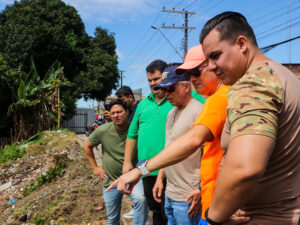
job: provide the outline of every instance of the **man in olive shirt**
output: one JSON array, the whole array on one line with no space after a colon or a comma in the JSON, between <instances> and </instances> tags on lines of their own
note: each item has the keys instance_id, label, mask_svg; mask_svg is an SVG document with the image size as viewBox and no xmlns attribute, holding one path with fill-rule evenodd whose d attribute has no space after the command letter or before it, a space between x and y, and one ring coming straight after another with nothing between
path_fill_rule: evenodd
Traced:
<instances>
[{"instance_id":1,"label":"man in olive shirt","mask_svg":"<svg viewBox=\"0 0 300 225\"><path fill-rule=\"evenodd\" d=\"M132 164L131 158L135 148L138 147L138 158L139 160L149 159L156 155L164 148L165 142L165 125L168 114L172 107L171 105L165 96L163 90L155 90L154 87L162 81L162 73L167 66L165 62L161 60L155 60L147 66L146 70L147 74L147 78L151 91L151 93L143 100L139 103L129 129L126 142L125 151L123 170L123 174L128 172L136 166ZM164 214L163 204L158 203L153 199L152 189L155 183L158 171L154 171L148 176L143 178L145 196L149 207L153 212L153 225L157 225L166 224L167 219Z\"/></svg>"},{"instance_id":2,"label":"man in olive shirt","mask_svg":"<svg viewBox=\"0 0 300 225\"><path fill-rule=\"evenodd\" d=\"M122 174L122 168L124 156L125 141L130 123L128 120L128 116L129 112L126 103L122 100L118 99L111 102L109 106L109 109L113 122L107 123L97 128L86 140L84 144L84 152L96 176L97 175L102 179L103 191L103 195L107 212L108 225L118 225L120 222L120 217L121 203L123 194L115 189L109 192L105 192L106 188L117 178ZM147 207L146 200L144 196L142 183L140 181L135 190L134 188L132 195L130 196L134 203L133 225L138 225L145 224L147 217ZM102 144L102 166L97 166L93 152L93 147L99 144ZM133 154L132 160L136 162L136 154Z\"/></svg>"}]
</instances>

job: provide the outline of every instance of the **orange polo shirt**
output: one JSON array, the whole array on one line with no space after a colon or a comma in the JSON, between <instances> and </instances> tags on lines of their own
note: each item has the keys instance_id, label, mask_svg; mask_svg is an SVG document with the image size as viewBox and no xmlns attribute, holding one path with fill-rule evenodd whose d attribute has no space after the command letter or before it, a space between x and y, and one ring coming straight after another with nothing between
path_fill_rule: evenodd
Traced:
<instances>
[{"instance_id":1,"label":"orange polo shirt","mask_svg":"<svg viewBox=\"0 0 300 225\"><path fill-rule=\"evenodd\" d=\"M201 159L200 175L201 183L201 191L202 217L205 218L204 215L206 209L210 206L215 188L217 176L219 171L219 166L222 160L223 150L220 145L221 137L222 132L226 118L227 96L228 90L230 86L222 86L212 95L207 99L199 116L193 125L202 125L206 126L210 130L214 137L213 141L209 142L205 142L205 146L203 151L203 155Z\"/></svg>"}]
</instances>

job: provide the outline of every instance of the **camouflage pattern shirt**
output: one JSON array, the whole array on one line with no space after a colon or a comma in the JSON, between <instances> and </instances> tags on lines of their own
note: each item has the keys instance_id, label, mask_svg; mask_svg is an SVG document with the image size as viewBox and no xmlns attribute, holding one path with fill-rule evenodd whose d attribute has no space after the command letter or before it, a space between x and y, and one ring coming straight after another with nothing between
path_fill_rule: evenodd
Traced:
<instances>
[{"instance_id":1,"label":"camouflage pattern shirt","mask_svg":"<svg viewBox=\"0 0 300 225\"><path fill-rule=\"evenodd\" d=\"M229 140L242 135L262 135L267 136L273 139L275 144L264 173L244 204L242 209L246 211L252 220L247 225L261 224L268 225L297 225L300 214L300 82L292 72L280 64L272 61L263 61L249 68L245 75L238 80L229 90L228 95L227 121L222 136L222 146L225 151L229 144Z\"/></svg>"}]
</instances>

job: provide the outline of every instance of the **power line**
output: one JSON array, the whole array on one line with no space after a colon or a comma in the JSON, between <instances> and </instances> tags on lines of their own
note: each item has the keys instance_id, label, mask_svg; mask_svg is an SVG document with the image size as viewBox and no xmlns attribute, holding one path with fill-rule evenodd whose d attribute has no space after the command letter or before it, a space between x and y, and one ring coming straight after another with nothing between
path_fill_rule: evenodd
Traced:
<instances>
[{"instance_id":1,"label":"power line","mask_svg":"<svg viewBox=\"0 0 300 225\"><path fill-rule=\"evenodd\" d=\"M194 15L197 13L195 12L190 12L186 10L179 11L173 10L168 10L164 9L161 11L165 12L181 14L184 14L185 18L185 23L183 27L168 26L164 26L161 28L174 29L184 29L185 33L184 38L184 57L187 53L188 39L188 30L191 29L197 29L194 27L188 27L188 16L190 15Z\"/></svg>"},{"instance_id":2,"label":"power line","mask_svg":"<svg viewBox=\"0 0 300 225\"><path fill-rule=\"evenodd\" d=\"M285 22L275 26L269 29L257 34L257 36L261 36L260 35L268 32L275 29L276 28L277 28L286 24L290 22L289 21L285 21ZM299 16L295 18L294 19L294 20L300 18L300 16Z\"/></svg>"},{"instance_id":3,"label":"power line","mask_svg":"<svg viewBox=\"0 0 300 225\"><path fill-rule=\"evenodd\" d=\"M294 26L299 25L300 23L300 21L297 21L297 22L287 26L271 33L257 39L260 40L261 40L274 34L277 34L282 31L288 29L291 25L291 27Z\"/></svg>"},{"instance_id":4,"label":"power line","mask_svg":"<svg viewBox=\"0 0 300 225\"><path fill-rule=\"evenodd\" d=\"M256 28L266 24L270 22L274 22L274 20L276 20L281 17L289 13L288 9L287 11L277 16L278 15L274 16L268 20L259 24L255 26ZM291 10L289 11L291 12L295 11L300 8L300 6L299 6L295 8L294 8ZM281 11L282 11L282 7L281 9L278 10Z\"/></svg>"},{"instance_id":5,"label":"power line","mask_svg":"<svg viewBox=\"0 0 300 225\"><path fill-rule=\"evenodd\" d=\"M265 9L275 5L276 4L280 1L282 0L277 0L275 3L273 2L269 4L267 4L264 6L259 6L259 8L254 10L247 14L247 18L248 17L253 14L256 14L257 16L257 12L258 12L262 10L266 11L265 10Z\"/></svg>"},{"instance_id":6,"label":"power line","mask_svg":"<svg viewBox=\"0 0 300 225\"><path fill-rule=\"evenodd\" d=\"M273 44L259 49L264 53L265 53L278 46L284 44L295 40L299 38L300 38L300 36L297 36L297 37L286 40L275 44Z\"/></svg>"}]
</instances>

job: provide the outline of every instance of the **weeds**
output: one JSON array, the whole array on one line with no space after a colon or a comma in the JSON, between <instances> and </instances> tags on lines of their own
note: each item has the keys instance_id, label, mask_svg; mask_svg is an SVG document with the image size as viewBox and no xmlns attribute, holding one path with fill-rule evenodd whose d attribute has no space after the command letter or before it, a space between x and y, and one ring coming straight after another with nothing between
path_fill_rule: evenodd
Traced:
<instances>
[{"instance_id":1,"label":"weeds","mask_svg":"<svg viewBox=\"0 0 300 225\"><path fill-rule=\"evenodd\" d=\"M6 145L3 149L0 149L0 163L4 163L9 161L16 160L19 158L23 157L26 153L26 151L27 147L33 144L44 145L45 145L54 138L49 133L43 132L35 135L26 140L24 140L21 142L17 142L10 145ZM60 131L54 132L54 135L59 135L59 133L66 134L70 133L70 131L66 129L61 129Z\"/></svg>"},{"instance_id":2,"label":"weeds","mask_svg":"<svg viewBox=\"0 0 300 225\"><path fill-rule=\"evenodd\" d=\"M62 159L58 159L58 160L55 167L49 170L44 174L38 177L37 178L35 182L31 184L26 186L25 190L23 192L23 196L25 197L29 195L43 185L43 184L52 182L57 176L60 177L62 177L65 171L66 166L66 162Z\"/></svg>"},{"instance_id":3,"label":"weeds","mask_svg":"<svg viewBox=\"0 0 300 225\"><path fill-rule=\"evenodd\" d=\"M18 144L10 144L12 145L7 145L3 148L5 149L0 150L0 163L9 162L7 161L15 160L19 158L20 158L26 154L26 148L23 147Z\"/></svg>"},{"instance_id":4,"label":"weeds","mask_svg":"<svg viewBox=\"0 0 300 225\"><path fill-rule=\"evenodd\" d=\"M45 224L45 218L44 217L40 215L37 215L33 218L32 222L33 224L40 225Z\"/></svg>"}]
</instances>

